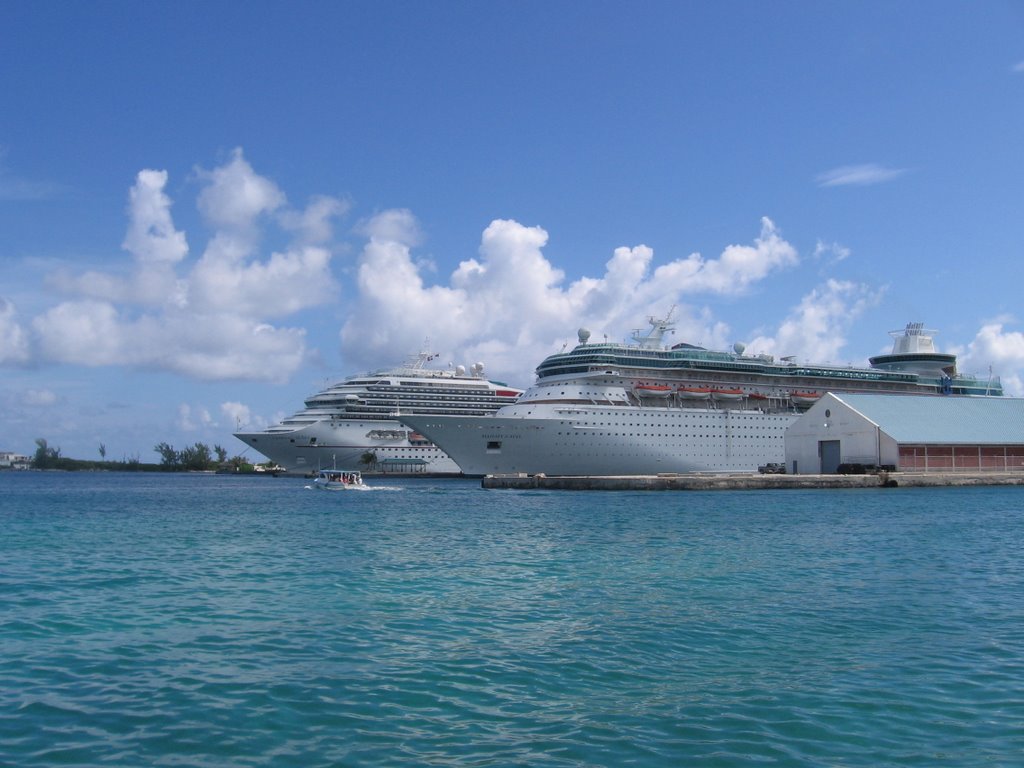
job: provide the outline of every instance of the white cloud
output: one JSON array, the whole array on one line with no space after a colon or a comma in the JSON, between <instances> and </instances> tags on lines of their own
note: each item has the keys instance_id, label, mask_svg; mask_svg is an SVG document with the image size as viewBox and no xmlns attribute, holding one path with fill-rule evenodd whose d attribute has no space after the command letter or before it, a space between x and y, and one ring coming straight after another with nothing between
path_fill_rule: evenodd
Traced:
<instances>
[{"instance_id":1,"label":"white cloud","mask_svg":"<svg viewBox=\"0 0 1024 768\"><path fill-rule=\"evenodd\" d=\"M736 295L740 294L775 270L794 266L800 261L796 250L783 239L772 221L766 217L761 220L761 233L752 246L732 245L725 248L718 259L706 260L696 253L683 260L679 260L658 268L654 276L659 281L668 281L679 286L679 290L686 293L709 293L723 295Z\"/></svg>"},{"instance_id":2,"label":"white cloud","mask_svg":"<svg viewBox=\"0 0 1024 768\"><path fill-rule=\"evenodd\" d=\"M269 260L240 263L230 257L224 258L219 251L208 250L189 277L189 299L192 308L200 312L218 311L235 313L248 317L284 317L305 308L325 303L336 292L337 286L330 272L331 253L325 248L306 246L298 250L282 253L273 253Z\"/></svg>"},{"instance_id":3,"label":"white cloud","mask_svg":"<svg viewBox=\"0 0 1024 768\"><path fill-rule=\"evenodd\" d=\"M813 256L815 260L827 260L829 264L835 264L845 260L851 255L850 249L838 243L827 244L820 240L816 244Z\"/></svg>"},{"instance_id":4,"label":"white cloud","mask_svg":"<svg viewBox=\"0 0 1024 768\"><path fill-rule=\"evenodd\" d=\"M249 407L239 402L233 401L226 401L219 406L222 413L232 429L250 426L252 422L253 416Z\"/></svg>"},{"instance_id":5,"label":"white cloud","mask_svg":"<svg viewBox=\"0 0 1024 768\"><path fill-rule=\"evenodd\" d=\"M873 163L858 165L842 166L820 174L817 178L819 186L825 187L855 185L862 186L872 185L890 181L905 173L905 169L897 169L889 168Z\"/></svg>"},{"instance_id":6,"label":"white cloud","mask_svg":"<svg viewBox=\"0 0 1024 768\"><path fill-rule=\"evenodd\" d=\"M195 173L207 184L198 199L198 208L205 218L215 229L247 237L253 235L261 217L282 207L286 201L285 195L272 181L256 174L245 159L241 148L233 150L229 163L210 171L199 169Z\"/></svg>"},{"instance_id":7,"label":"white cloud","mask_svg":"<svg viewBox=\"0 0 1024 768\"><path fill-rule=\"evenodd\" d=\"M759 336L746 344L748 353L757 354L763 353L778 356L794 356L800 361L839 363L838 356L846 342L846 333L856 318L881 300L882 291L863 284L830 279L807 295L771 336Z\"/></svg>"},{"instance_id":8,"label":"white cloud","mask_svg":"<svg viewBox=\"0 0 1024 768\"><path fill-rule=\"evenodd\" d=\"M165 369L199 380L259 380L282 383L302 364L306 354L305 330L298 328L279 328L236 316L226 314L210 316L182 316L173 324L160 326L171 353L169 359L157 353L145 361L146 366Z\"/></svg>"},{"instance_id":9,"label":"white cloud","mask_svg":"<svg viewBox=\"0 0 1024 768\"><path fill-rule=\"evenodd\" d=\"M59 266L45 278L47 285L62 294L105 301L123 301L132 297L131 282L122 276L90 271L77 275L72 273L65 266Z\"/></svg>"},{"instance_id":10,"label":"white cloud","mask_svg":"<svg viewBox=\"0 0 1024 768\"><path fill-rule=\"evenodd\" d=\"M1024 366L1024 332L1004 330L1004 320L996 320L985 324L967 346L966 350L959 350L958 368L961 372L974 374L983 377L992 374L999 377L1006 393L1016 396L1024 396L1024 381L1020 373Z\"/></svg>"},{"instance_id":11,"label":"white cloud","mask_svg":"<svg viewBox=\"0 0 1024 768\"><path fill-rule=\"evenodd\" d=\"M176 426L183 432L195 432L209 427L214 425L213 420L208 410L200 406L193 407L188 404L183 403L178 406L178 417Z\"/></svg>"},{"instance_id":12,"label":"white cloud","mask_svg":"<svg viewBox=\"0 0 1024 768\"><path fill-rule=\"evenodd\" d=\"M39 360L90 366L125 366L168 371L204 380L233 379L285 381L308 356L304 329L276 327L266 321L332 301L338 287L331 274L331 220L348 210L343 202L323 197L314 197L305 211L283 211L283 225L300 239L297 244L263 259L258 255L260 219L285 205L285 197L272 182L256 174L238 149L225 166L197 174L204 187L199 196L199 207L215 229L199 261L189 265L186 235L175 228L171 215L171 201L164 191L169 178L165 171L145 170L139 173L129 195L129 224L123 245L133 255L135 271L131 276L91 271L78 275L58 271L49 284L72 297L35 317L31 324ZM13 308L0 307L0 362L27 361L31 356L26 335L13 320Z\"/></svg>"},{"instance_id":13,"label":"white cloud","mask_svg":"<svg viewBox=\"0 0 1024 768\"><path fill-rule=\"evenodd\" d=\"M664 313L685 294L738 295L771 273L798 263L796 250L781 237L771 220L763 219L760 235L751 246L729 245L717 259L705 259L697 254L651 269L653 250L643 245L615 249L601 277L582 277L565 286L565 275L542 254L549 235L542 228L525 226L512 220L495 220L483 232L478 258L463 261L451 275L449 285L427 285L411 254L411 243L418 241L418 228L408 211L391 211L369 222L364 230L371 236L362 254L358 272L359 296L340 335L347 359L364 365L394 351L418 349L427 333L442 351L458 350L471 356L463 362L483 361L498 375L520 383L531 380L534 365L583 324L598 334L607 328L617 336L650 312ZM680 325L717 339L724 334L724 326L689 317L680 309Z\"/></svg>"},{"instance_id":14,"label":"white cloud","mask_svg":"<svg viewBox=\"0 0 1024 768\"><path fill-rule=\"evenodd\" d=\"M99 366L123 363L125 332L128 328L120 319L116 308L110 303L90 300L63 303L33 319L32 324L37 337L41 356L46 360L89 366ZM145 343L144 339L136 339L137 344Z\"/></svg>"},{"instance_id":15,"label":"white cloud","mask_svg":"<svg viewBox=\"0 0 1024 768\"><path fill-rule=\"evenodd\" d=\"M406 209L391 209L378 214L357 227L357 231L373 241L384 242L397 242L410 248L420 244L423 238L418 222L412 212Z\"/></svg>"},{"instance_id":16,"label":"white cloud","mask_svg":"<svg viewBox=\"0 0 1024 768\"><path fill-rule=\"evenodd\" d=\"M16 309L12 303L0 296L0 364L9 363L24 363L29 361L30 353L28 336L16 318Z\"/></svg>"},{"instance_id":17,"label":"white cloud","mask_svg":"<svg viewBox=\"0 0 1024 768\"><path fill-rule=\"evenodd\" d=\"M223 379L285 381L302 363L305 355L304 330L295 328L278 328L231 314L205 315L178 313L161 316L146 315L133 319L122 316L113 304L88 300L62 303L33 320L41 360L92 367L121 365L154 370L166 370L201 380L219 380Z\"/></svg>"},{"instance_id":18,"label":"white cloud","mask_svg":"<svg viewBox=\"0 0 1024 768\"><path fill-rule=\"evenodd\" d=\"M180 430L189 432L194 431L198 428L191 418L191 407L186 404L180 404L178 407L178 413L177 426Z\"/></svg>"},{"instance_id":19,"label":"white cloud","mask_svg":"<svg viewBox=\"0 0 1024 768\"><path fill-rule=\"evenodd\" d=\"M174 267L189 254L185 234L175 229L170 210L172 203L164 191L168 178L165 171L142 170L129 193L129 224L122 246L135 258L135 272L129 277L91 271L77 276L60 269L49 279L49 283L62 293L103 301L159 307L165 304L181 307L186 301L184 283L177 278Z\"/></svg>"},{"instance_id":20,"label":"white cloud","mask_svg":"<svg viewBox=\"0 0 1024 768\"><path fill-rule=\"evenodd\" d=\"M23 394L22 403L27 406L36 407L45 407L50 406L56 403L58 399L56 394L50 390L46 389L29 389Z\"/></svg>"},{"instance_id":21,"label":"white cloud","mask_svg":"<svg viewBox=\"0 0 1024 768\"><path fill-rule=\"evenodd\" d=\"M1024 72L1024 60L1016 64L1012 67L1012 71L1016 73L1020 73Z\"/></svg>"},{"instance_id":22,"label":"white cloud","mask_svg":"<svg viewBox=\"0 0 1024 768\"><path fill-rule=\"evenodd\" d=\"M198 261L190 264L187 236L173 225L165 171L140 171L130 193L129 222L123 245L134 257L135 273L127 278L115 273L60 274L53 283L72 297L37 316L31 324L39 360L89 366L121 366L168 371L199 379L286 380L307 358L304 329L275 327L267 322L332 300L338 289L330 268L331 221L347 211L347 204L329 198L313 197L305 211L288 210L285 195L269 180L258 175L237 149L223 167L196 173L201 185L198 207L214 229ZM644 245L614 249L601 277L585 276L566 284L564 273L546 258L547 231L508 220L495 220L482 233L478 256L461 262L444 285L429 285L423 276L431 266L413 259L412 250L424 240L418 222L408 210L385 210L359 227L367 239L355 277L359 296L341 333L350 358L379 364L382 357L419 349L427 336L473 361L485 355L490 366L528 378L535 363L582 324L617 335L650 312L664 312L684 295L738 295L774 272L798 264L798 255L767 218L752 245L730 245L716 259L694 254L654 268L654 250ZM258 252L260 228L276 221L298 238L295 245L261 258ZM726 327L695 316L690 309L678 311L680 323L708 338L720 338Z\"/></svg>"},{"instance_id":23,"label":"white cloud","mask_svg":"<svg viewBox=\"0 0 1024 768\"><path fill-rule=\"evenodd\" d=\"M168 176L166 171L144 170L139 172L136 183L130 193L130 225L122 246L141 262L178 263L188 254L188 247L184 233L175 229L170 213L171 201L163 192Z\"/></svg>"},{"instance_id":24,"label":"white cloud","mask_svg":"<svg viewBox=\"0 0 1024 768\"><path fill-rule=\"evenodd\" d=\"M325 196L314 196L304 211L285 211L279 216L283 227L296 233L300 242L304 244L319 244L329 241L333 235L333 219L344 215L349 211L351 204L347 201Z\"/></svg>"},{"instance_id":25,"label":"white cloud","mask_svg":"<svg viewBox=\"0 0 1024 768\"><path fill-rule=\"evenodd\" d=\"M230 312L253 318L283 317L330 300L338 289L330 271L331 251L313 242L322 242L331 235L330 220L348 208L339 201L323 197L314 198L305 211L287 211L283 217L304 242L283 253L273 253L266 262L255 259L257 221L262 215L277 209L285 203L284 196L271 181L258 175L244 159L240 150L235 150L229 165L200 175L210 183L199 196L199 204L207 219L220 227L188 278L190 308L202 312Z\"/></svg>"}]
</instances>

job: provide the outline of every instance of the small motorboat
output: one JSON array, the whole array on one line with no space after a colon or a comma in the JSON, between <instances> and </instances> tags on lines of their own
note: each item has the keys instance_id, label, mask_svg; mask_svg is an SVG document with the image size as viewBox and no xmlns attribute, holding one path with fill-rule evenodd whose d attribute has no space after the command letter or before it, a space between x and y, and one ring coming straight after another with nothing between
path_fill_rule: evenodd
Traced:
<instances>
[{"instance_id":1,"label":"small motorboat","mask_svg":"<svg viewBox=\"0 0 1024 768\"><path fill-rule=\"evenodd\" d=\"M363 482L360 472L331 469L320 470L313 482L313 488L324 490L365 490L369 488Z\"/></svg>"}]
</instances>

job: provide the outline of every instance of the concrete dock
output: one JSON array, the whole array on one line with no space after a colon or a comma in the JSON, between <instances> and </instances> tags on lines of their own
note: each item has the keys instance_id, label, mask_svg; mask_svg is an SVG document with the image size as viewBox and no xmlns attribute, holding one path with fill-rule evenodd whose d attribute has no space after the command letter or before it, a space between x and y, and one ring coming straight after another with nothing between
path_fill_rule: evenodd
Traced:
<instances>
[{"instance_id":1,"label":"concrete dock","mask_svg":"<svg viewBox=\"0 0 1024 768\"><path fill-rule=\"evenodd\" d=\"M482 479L482 487L488 489L600 490L613 491L734 490L875 488L1024 485L1024 472L945 473L941 472L918 473L880 472L876 474L844 475L717 474L666 474L635 476L571 476L549 477L542 474L488 475Z\"/></svg>"}]
</instances>

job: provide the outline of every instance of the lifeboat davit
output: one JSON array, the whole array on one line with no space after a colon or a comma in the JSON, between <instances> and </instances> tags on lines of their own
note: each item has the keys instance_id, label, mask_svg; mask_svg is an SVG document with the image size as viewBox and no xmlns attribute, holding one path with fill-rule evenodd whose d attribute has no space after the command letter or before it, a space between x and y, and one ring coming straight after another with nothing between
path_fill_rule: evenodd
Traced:
<instances>
[{"instance_id":1,"label":"lifeboat davit","mask_svg":"<svg viewBox=\"0 0 1024 768\"><path fill-rule=\"evenodd\" d=\"M712 390L710 388L702 387L680 387L678 390L678 395L682 398L693 400L706 400L710 398Z\"/></svg>"}]
</instances>

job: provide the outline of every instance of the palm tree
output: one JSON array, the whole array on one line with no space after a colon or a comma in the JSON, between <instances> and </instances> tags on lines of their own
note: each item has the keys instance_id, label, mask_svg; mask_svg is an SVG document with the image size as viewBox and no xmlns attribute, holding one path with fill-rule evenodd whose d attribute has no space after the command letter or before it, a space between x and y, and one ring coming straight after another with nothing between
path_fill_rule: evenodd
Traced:
<instances>
[{"instance_id":1,"label":"palm tree","mask_svg":"<svg viewBox=\"0 0 1024 768\"><path fill-rule=\"evenodd\" d=\"M51 468L56 465L57 461L60 457L60 448L51 448L45 438L38 438L35 440L37 447L33 462L33 466L38 469Z\"/></svg>"}]
</instances>

